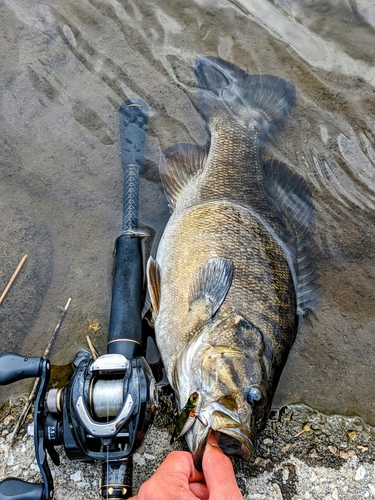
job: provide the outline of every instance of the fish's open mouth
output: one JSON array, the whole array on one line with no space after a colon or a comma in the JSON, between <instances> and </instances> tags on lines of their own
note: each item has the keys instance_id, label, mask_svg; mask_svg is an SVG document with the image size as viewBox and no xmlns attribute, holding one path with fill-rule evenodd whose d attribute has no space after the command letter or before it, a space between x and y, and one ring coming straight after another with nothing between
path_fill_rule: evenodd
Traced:
<instances>
[{"instance_id":1,"label":"fish's open mouth","mask_svg":"<svg viewBox=\"0 0 375 500\"><path fill-rule=\"evenodd\" d=\"M213 431L214 436L223 452L227 455L236 455L243 456L245 453L247 456L246 450L243 450L243 444L237 439L233 437L218 431Z\"/></svg>"},{"instance_id":2,"label":"fish's open mouth","mask_svg":"<svg viewBox=\"0 0 375 500\"><path fill-rule=\"evenodd\" d=\"M237 421L226 421L226 425L219 425L214 411L209 425L204 425L198 417L195 422L192 428L186 435L186 440L189 448L192 453L195 465L198 470L202 470L202 460L208 437L212 431L222 451L227 455L237 455L245 460L249 460L253 453L254 447L252 433Z\"/></svg>"}]
</instances>

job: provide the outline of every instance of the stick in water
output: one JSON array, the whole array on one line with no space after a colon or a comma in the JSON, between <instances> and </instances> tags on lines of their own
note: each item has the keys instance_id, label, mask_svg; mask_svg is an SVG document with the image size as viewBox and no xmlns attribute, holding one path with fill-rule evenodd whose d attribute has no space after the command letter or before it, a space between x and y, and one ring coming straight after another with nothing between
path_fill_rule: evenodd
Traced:
<instances>
[{"instance_id":1,"label":"stick in water","mask_svg":"<svg viewBox=\"0 0 375 500\"><path fill-rule=\"evenodd\" d=\"M91 354L94 360L96 360L99 356L99 355L90 338L89 335L86 335L86 340L88 344Z\"/></svg>"},{"instance_id":2,"label":"stick in water","mask_svg":"<svg viewBox=\"0 0 375 500\"><path fill-rule=\"evenodd\" d=\"M16 278L24 263L27 257L27 253L21 260L13 274L8 284L5 289L0 298L0 305L8 292L11 286Z\"/></svg>"},{"instance_id":3,"label":"stick in water","mask_svg":"<svg viewBox=\"0 0 375 500\"><path fill-rule=\"evenodd\" d=\"M10 446L12 446L17 435L26 418L29 411L36 397L39 386L40 381L40 377L35 380L34 385L28 398L26 405L19 418L11 435ZM72 298L69 297L68 301L63 309L58 322L55 328L47 347L44 352L43 356L45 359L48 355L54 341L66 315L68 309Z\"/></svg>"}]
</instances>

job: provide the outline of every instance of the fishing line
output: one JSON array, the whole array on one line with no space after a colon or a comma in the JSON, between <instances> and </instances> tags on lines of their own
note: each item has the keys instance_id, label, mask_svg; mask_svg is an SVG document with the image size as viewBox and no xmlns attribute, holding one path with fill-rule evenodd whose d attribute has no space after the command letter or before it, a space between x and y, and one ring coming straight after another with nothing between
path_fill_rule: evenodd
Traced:
<instances>
[{"instance_id":1,"label":"fishing line","mask_svg":"<svg viewBox=\"0 0 375 500\"><path fill-rule=\"evenodd\" d=\"M93 387L92 404L95 416L100 418L105 417L116 417L121 409L124 401L123 388L123 379L107 380L100 379L95 382Z\"/></svg>"}]
</instances>

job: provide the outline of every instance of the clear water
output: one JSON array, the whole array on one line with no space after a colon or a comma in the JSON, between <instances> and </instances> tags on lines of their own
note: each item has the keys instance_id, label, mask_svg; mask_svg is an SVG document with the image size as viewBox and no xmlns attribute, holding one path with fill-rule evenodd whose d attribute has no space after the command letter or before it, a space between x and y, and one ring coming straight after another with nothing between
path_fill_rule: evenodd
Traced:
<instances>
[{"instance_id":1,"label":"clear water","mask_svg":"<svg viewBox=\"0 0 375 500\"><path fill-rule=\"evenodd\" d=\"M25 354L41 355L50 338L62 307L72 297L69 313L53 347L52 361L67 364L79 349L86 346L85 334L104 352L106 341L110 301L113 243L121 227L122 177L119 154L118 108L124 99L138 95L150 105L147 157L141 184L141 220L156 236L148 242L148 251L156 241L168 216L157 167L160 150L176 142L206 143L208 131L198 109L193 65L197 56L214 55L231 61L251 73L270 73L294 83L299 95L290 117L279 126L264 155L278 158L305 177L313 191L315 203L312 244L321 275L321 303L314 313L304 320L276 395L275 405L301 401L327 413L359 414L375 425L374 353L375 343L375 9L373 0L178 0L173 2L166 0L94 0L66 1L4 0L0 6L0 81L2 102L0 128L0 287L2 291L23 254L28 254L27 262L0 308L1 351L12 349Z\"/></svg>"}]
</instances>

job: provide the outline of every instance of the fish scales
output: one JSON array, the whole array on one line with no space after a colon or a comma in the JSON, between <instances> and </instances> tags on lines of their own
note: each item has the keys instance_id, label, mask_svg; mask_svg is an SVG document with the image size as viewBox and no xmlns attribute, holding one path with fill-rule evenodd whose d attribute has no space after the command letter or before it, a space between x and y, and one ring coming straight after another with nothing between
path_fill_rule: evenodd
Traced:
<instances>
[{"instance_id":1,"label":"fish scales","mask_svg":"<svg viewBox=\"0 0 375 500\"><path fill-rule=\"evenodd\" d=\"M210 152L208 156L204 171L194 186L194 192L182 193L176 209L220 198L238 202L245 205L251 202L260 206L264 205L264 194L263 177L260 167L259 133L252 127L235 123L217 123L211 138ZM211 179L215 179L214 184Z\"/></svg>"},{"instance_id":2,"label":"fish scales","mask_svg":"<svg viewBox=\"0 0 375 500\"><path fill-rule=\"evenodd\" d=\"M162 298L158 315L158 343L166 346L163 350L168 379L171 380L173 363L178 351L191 339L195 330L193 323L200 321L195 317L189 318L189 293L192 277L209 258L223 256L232 260L234 264L233 282L220 309L220 314L224 315L234 310L254 324L265 333L269 341L281 342L283 337L290 335L290 328L295 325L294 309L295 301L292 282L288 264L280 248L247 209L223 200L200 205L172 215L159 249L164 259L160 262L162 281ZM172 344L168 341L177 330L180 337Z\"/></svg>"},{"instance_id":3,"label":"fish scales","mask_svg":"<svg viewBox=\"0 0 375 500\"><path fill-rule=\"evenodd\" d=\"M251 455L257 434L264 427L280 375L297 332L298 316L309 310L316 302L315 290L317 277L305 236L312 217L312 200L310 191L304 180L277 160L264 163L261 156L262 143L274 122L281 118L294 102L295 88L283 80L267 75L247 75L237 67L220 59L208 57L199 59L196 64L196 74L202 94L202 109L209 123L211 135L209 151L194 145L177 145L166 150L160 170L165 191L173 212L162 236L155 260L151 256L146 269L156 338L168 379L175 392L176 400L182 416L189 415L189 401L195 401L193 414L186 423L179 421L178 430L182 428L198 469L209 433L214 432L224 452L248 459Z\"/></svg>"}]
</instances>

